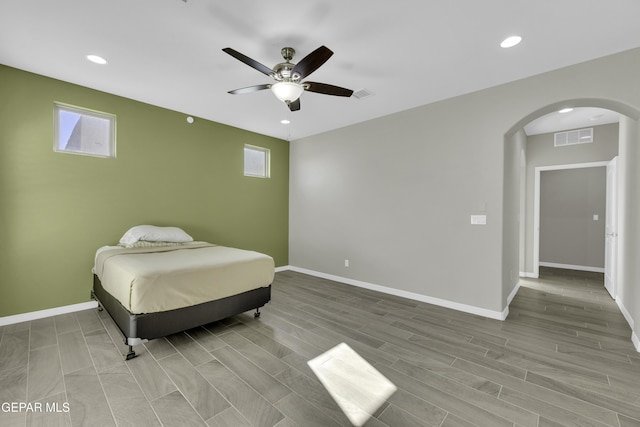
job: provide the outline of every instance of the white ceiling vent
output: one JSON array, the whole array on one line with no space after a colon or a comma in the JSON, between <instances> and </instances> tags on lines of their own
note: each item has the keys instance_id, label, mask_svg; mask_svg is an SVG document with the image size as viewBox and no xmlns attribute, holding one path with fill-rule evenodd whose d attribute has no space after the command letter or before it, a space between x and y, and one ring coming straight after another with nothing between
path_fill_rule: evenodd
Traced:
<instances>
[{"instance_id":1,"label":"white ceiling vent","mask_svg":"<svg viewBox=\"0 0 640 427\"><path fill-rule=\"evenodd\" d=\"M354 97L360 100L368 97L373 96L373 93L367 89L363 89L365 88L355 91L353 94Z\"/></svg>"},{"instance_id":2,"label":"white ceiling vent","mask_svg":"<svg viewBox=\"0 0 640 427\"><path fill-rule=\"evenodd\" d=\"M586 129L581 129L569 131L554 133L554 146L556 147L588 143L593 143L593 128L584 128Z\"/></svg>"}]
</instances>

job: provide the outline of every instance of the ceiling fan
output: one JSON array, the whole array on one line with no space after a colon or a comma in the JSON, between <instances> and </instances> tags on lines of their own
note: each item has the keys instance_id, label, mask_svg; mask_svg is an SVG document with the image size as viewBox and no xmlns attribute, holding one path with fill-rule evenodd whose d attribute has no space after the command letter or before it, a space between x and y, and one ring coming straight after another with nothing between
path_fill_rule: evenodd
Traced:
<instances>
[{"instance_id":1,"label":"ceiling fan","mask_svg":"<svg viewBox=\"0 0 640 427\"><path fill-rule=\"evenodd\" d=\"M270 68L231 48L221 49L226 53L264 74L273 78L276 83L261 84L229 91L230 94L240 94L256 92L262 90L271 89L275 96L286 104L292 112L300 110L300 95L305 91L336 96L349 97L353 94L352 90L324 83L301 81L316 70L328 60L334 53L325 46L321 46L295 64L291 62L295 54L295 50L290 47L281 48L281 54L285 61Z\"/></svg>"}]
</instances>

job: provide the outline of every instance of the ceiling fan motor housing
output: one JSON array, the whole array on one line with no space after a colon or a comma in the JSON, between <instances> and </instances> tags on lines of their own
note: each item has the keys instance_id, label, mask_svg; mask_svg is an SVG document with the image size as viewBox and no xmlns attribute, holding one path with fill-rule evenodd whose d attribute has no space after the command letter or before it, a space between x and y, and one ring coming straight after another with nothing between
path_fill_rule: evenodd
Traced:
<instances>
[{"instance_id":1,"label":"ceiling fan motor housing","mask_svg":"<svg viewBox=\"0 0 640 427\"><path fill-rule=\"evenodd\" d=\"M281 81L295 81L299 80L300 76L296 74L297 75L292 75L291 71L294 67L296 65L290 62L295 55L295 49L291 47L285 47L281 49L281 54L286 62L280 63L274 66L273 71L273 76L276 80Z\"/></svg>"},{"instance_id":2,"label":"ceiling fan motor housing","mask_svg":"<svg viewBox=\"0 0 640 427\"><path fill-rule=\"evenodd\" d=\"M288 62L283 62L285 63L280 63L273 67L273 78L279 81L291 81L300 79L298 74L292 74L291 72L295 64Z\"/></svg>"}]
</instances>

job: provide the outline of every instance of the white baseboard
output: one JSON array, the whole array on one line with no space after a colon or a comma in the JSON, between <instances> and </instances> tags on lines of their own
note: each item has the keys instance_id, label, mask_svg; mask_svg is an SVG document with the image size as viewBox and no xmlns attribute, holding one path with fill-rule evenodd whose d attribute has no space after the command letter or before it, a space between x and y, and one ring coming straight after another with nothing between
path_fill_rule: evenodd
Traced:
<instances>
[{"instance_id":1,"label":"white baseboard","mask_svg":"<svg viewBox=\"0 0 640 427\"><path fill-rule=\"evenodd\" d=\"M634 330L634 319L623 304L621 298L617 297L615 300L623 316L629 325L632 330Z\"/></svg>"},{"instance_id":2,"label":"white baseboard","mask_svg":"<svg viewBox=\"0 0 640 427\"><path fill-rule=\"evenodd\" d=\"M414 300L444 307L497 320L505 320L508 314L508 307L501 312L494 311L474 306L459 303L415 293L356 280L342 277L293 266L287 266L287 268L282 270L289 270L305 274L347 284L388 294L402 297Z\"/></svg>"},{"instance_id":3,"label":"white baseboard","mask_svg":"<svg viewBox=\"0 0 640 427\"><path fill-rule=\"evenodd\" d=\"M521 286L521 284L519 280L518 282L510 294L507 299L507 309L515 297L517 293Z\"/></svg>"},{"instance_id":4,"label":"white baseboard","mask_svg":"<svg viewBox=\"0 0 640 427\"><path fill-rule=\"evenodd\" d=\"M95 301L90 301L88 302L70 305L48 309L9 316L0 317L0 326L8 325L45 318L89 309L96 308L99 304Z\"/></svg>"},{"instance_id":5,"label":"white baseboard","mask_svg":"<svg viewBox=\"0 0 640 427\"><path fill-rule=\"evenodd\" d=\"M616 302L619 308L625 319L629 325L632 331L631 339L634 346L637 351L640 352L640 340L636 332L634 319L623 304L620 298L616 298Z\"/></svg>"},{"instance_id":6,"label":"white baseboard","mask_svg":"<svg viewBox=\"0 0 640 427\"><path fill-rule=\"evenodd\" d=\"M605 272L604 268L585 266L576 265L564 264L545 262L539 262L539 266L556 268L583 271L591 272L604 273Z\"/></svg>"},{"instance_id":7,"label":"white baseboard","mask_svg":"<svg viewBox=\"0 0 640 427\"><path fill-rule=\"evenodd\" d=\"M505 308L501 314L501 318L497 320L504 320L508 317L509 311L509 307L512 301L515 297L517 293L521 286L521 284L519 280L516 284L516 285L512 291L507 298L507 303Z\"/></svg>"},{"instance_id":8,"label":"white baseboard","mask_svg":"<svg viewBox=\"0 0 640 427\"><path fill-rule=\"evenodd\" d=\"M290 269L290 266L288 265L285 266L277 267L275 269L276 274L277 272L286 271Z\"/></svg>"},{"instance_id":9,"label":"white baseboard","mask_svg":"<svg viewBox=\"0 0 640 427\"><path fill-rule=\"evenodd\" d=\"M640 340L638 337L635 332L633 333L632 334L632 343L633 343L636 350L640 353Z\"/></svg>"},{"instance_id":10,"label":"white baseboard","mask_svg":"<svg viewBox=\"0 0 640 427\"><path fill-rule=\"evenodd\" d=\"M528 278L532 278L536 279L540 277L539 276L532 272L521 272L519 273L520 277Z\"/></svg>"}]
</instances>

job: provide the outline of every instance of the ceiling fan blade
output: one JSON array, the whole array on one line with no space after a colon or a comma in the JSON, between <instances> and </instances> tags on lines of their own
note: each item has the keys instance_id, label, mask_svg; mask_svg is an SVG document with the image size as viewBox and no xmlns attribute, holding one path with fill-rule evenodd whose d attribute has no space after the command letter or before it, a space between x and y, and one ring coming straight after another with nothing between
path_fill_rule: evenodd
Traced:
<instances>
[{"instance_id":1,"label":"ceiling fan blade","mask_svg":"<svg viewBox=\"0 0 640 427\"><path fill-rule=\"evenodd\" d=\"M258 62L235 50L231 48L224 48L223 51L235 58L266 75L270 75L273 73L272 69Z\"/></svg>"},{"instance_id":2,"label":"ceiling fan blade","mask_svg":"<svg viewBox=\"0 0 640 427\"><path fill-rule=\"evenodd\" d=\"M336 96L349 97L353 94L353 90L348 89L328 84L323 83L311 82L304 82L303 85L306 91L319 93L323 94Z\"/></svg>"},{"instance_id":3,"label":"ceiling fan blade","mask_svg":"<svg viewBox=\"0 0 640 427\"><path fill-rule=\"evenodd\" d=\"M302 79L309 75L316 70L328 60L333 54L331 50L324 46L321 46L315 50L298 62L291 71L292 76L298 74L300 79Z\"/></svg>"},{"instance_id":4,"label":"ceiling fan blade","mask_svg":"<svg viewBox=\"0 0 640 427\"><path fill-rule=\"evenodd\" d=\"M289 103L288 106L291 111L296 111L300 110L300 98L296 99L296 100Z\"/></svg>"},{"instance_id":5,"label":"ceiling fan blade","mask_svg":"<svg viewBox=\"0 0 640 427\"><path fill-rule=\"evenodd\" d=\"M269 84L263 84L259 85L256 85L248 87L242 88L237 89L229 91L228 93L233 94L242 94L251 93L266 89L268 89L272 86Z\"/></svg>"}]
</instances>

